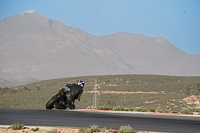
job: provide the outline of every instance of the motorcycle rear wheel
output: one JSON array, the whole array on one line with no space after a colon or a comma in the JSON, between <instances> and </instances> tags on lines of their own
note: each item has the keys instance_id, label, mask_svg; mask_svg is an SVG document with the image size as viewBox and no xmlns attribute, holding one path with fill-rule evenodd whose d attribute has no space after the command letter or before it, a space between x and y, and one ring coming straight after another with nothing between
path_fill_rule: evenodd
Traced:
<instances>
[{"instance_id":1,"label":"motorcycle rear wheel","mask_svg":"<svg viewBox=\"0 0 200 133\"><path fill-rule=\"evenodd\" d=\"M53 109L55 103L58 102L59 98L57 97L53 97L47 102L46 107L46 109Z\"/></svg>"}]
</instances>

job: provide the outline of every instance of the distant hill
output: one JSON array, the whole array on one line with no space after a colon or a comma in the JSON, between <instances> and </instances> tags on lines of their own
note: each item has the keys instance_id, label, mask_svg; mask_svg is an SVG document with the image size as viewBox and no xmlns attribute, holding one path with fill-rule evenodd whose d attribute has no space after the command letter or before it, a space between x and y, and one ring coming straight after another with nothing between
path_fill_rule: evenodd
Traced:
<instances>
[{"instance_id":1,"label":"distant hill","mask_svg":"<svg viewBox=\"0 0 200 133\"><path fill-rule=\"evenodd\" d=\"M0 20L0 81L11 81L29 77L42 80L69 77L92 75L141 74L173 75L178 76L200 76L200 55L187 54L176 47L167 40L162 37L149 38L140 34L121 32L105 36L95 36L75 27L70 27L65 25L60 22L48 19L36 12L32 13L26 13L13 16ZM4 82L1 82L0 86L5 86Z\"/></svg>"},{"instance_id":2,"label":"distant hill","mask_svg":"<svg viewBox=\"0 0 200 133\"><path fill-rule=\"evenodd\" d=\"M40 80L28 77L24 78L22 78L14 80L8 80L0 79L0 87L12 87L26 84L40 81Z\"/></svg>"}]
</instances>

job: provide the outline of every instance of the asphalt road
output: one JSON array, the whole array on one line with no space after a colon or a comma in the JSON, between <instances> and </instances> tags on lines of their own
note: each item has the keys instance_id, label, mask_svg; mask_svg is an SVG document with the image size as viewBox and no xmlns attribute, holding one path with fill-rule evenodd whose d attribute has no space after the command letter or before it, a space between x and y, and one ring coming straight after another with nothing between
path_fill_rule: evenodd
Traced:
<instances>
[{"instance_id":1,"label":"asphalt road","mask_svg":"<svg viewBox=\"0 0 200 133\"><path fill-rule=\"evenodd\" d=\"M177 116L172 116L150 115L144 114L122 113L99 112L78 111L58 110L28 110L22 109L24 110L16 109L0 109L0 125L10 125L16 123L24 124L26 126L43 126L66 127L88 127L88 128L92 125L97 124L102 128L107 127L107 129L118 129L122 126L126 126L129 125L135 129L133 130L142 131L150 131L169 132L192 133L200 132L200 117Z\"/></svg>"}]
</instances>

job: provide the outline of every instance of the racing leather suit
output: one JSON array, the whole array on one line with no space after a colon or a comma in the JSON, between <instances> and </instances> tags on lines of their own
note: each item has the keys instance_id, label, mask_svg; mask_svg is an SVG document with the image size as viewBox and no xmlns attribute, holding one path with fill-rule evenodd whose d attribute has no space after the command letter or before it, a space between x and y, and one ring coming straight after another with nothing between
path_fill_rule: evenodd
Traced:
<instances>
[{"instance_id":1,"label":"racing leather suit","mask_svg":"<svg viewBox=\"0 0 200 133\"><path fill-rule=\"evenodd\" d=\"M73 84L66 84L66 87L70 88L70 90L67 94L66 96L67 98L68 107L71 109L75 109L74 101L77 99L80 101L80 98L83 92L83 87L79 86L81 85Z\"/></svg>"}]
</instances>

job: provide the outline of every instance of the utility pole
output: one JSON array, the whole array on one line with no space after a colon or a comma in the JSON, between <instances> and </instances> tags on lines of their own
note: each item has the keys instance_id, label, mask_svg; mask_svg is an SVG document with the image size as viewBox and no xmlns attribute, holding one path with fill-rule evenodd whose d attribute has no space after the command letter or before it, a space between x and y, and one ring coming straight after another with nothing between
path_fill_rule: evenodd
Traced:
<instances>
[{"instance_id":1,"label":"utility pole","mask_svg":"<svg viewBox=\"0 0 200 133\"><path fill-rule=\"evenodd\" d=\"M98 106L98 93L99 93L98 89L100 89L99 83L98 85L97 82L97 78L95 78L95 82L93 90L94 90L94 95L93 102L93 106L96 107Z\"/></svg>"}]
</instances>

